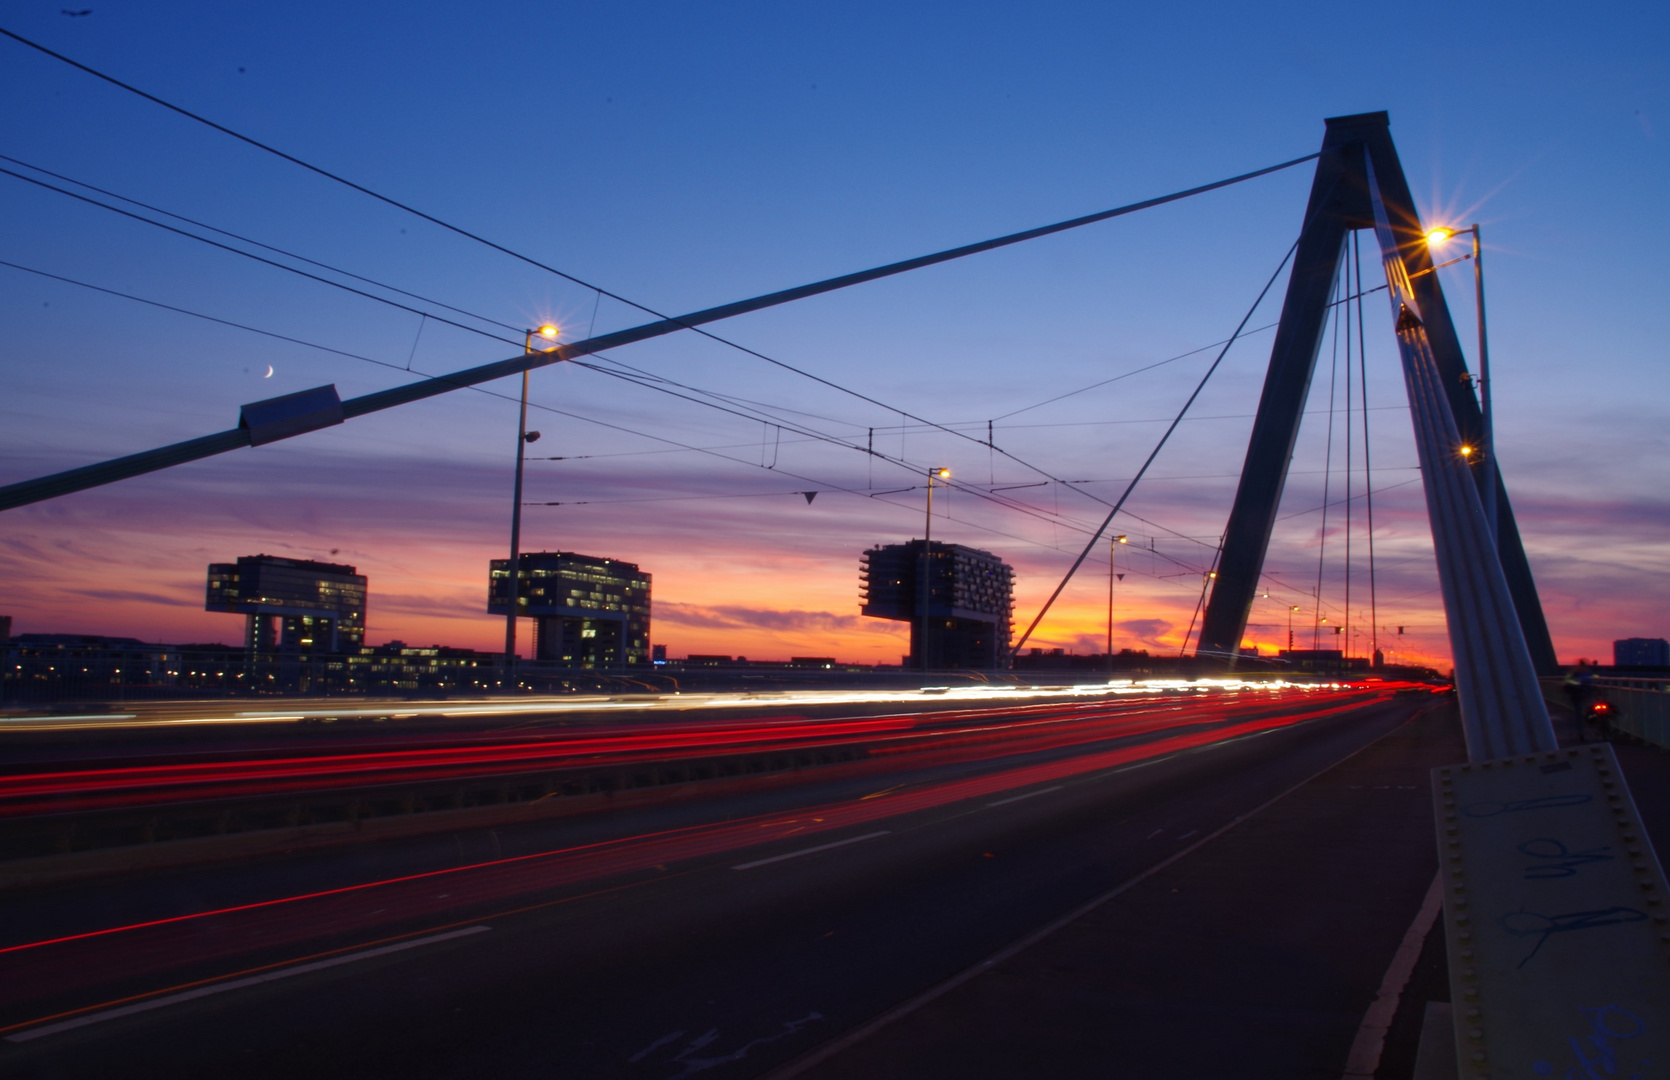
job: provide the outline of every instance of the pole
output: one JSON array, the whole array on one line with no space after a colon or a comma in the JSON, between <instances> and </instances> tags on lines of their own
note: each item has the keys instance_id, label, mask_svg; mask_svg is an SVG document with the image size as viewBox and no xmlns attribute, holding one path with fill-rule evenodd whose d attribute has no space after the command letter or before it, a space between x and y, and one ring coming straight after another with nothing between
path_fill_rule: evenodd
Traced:
<instances>
[{"instance_id":1,"label":"pole","mask_svg":"<svg viewBox=\"0 0 1670 1080\"><path fill-rule=\"evenodd\" d=\"M1498 529L1497 500L1497 470L1494 446L1492 394L1488 347L1480 225L1471 226L1478 329L1481 394L1484 489L1483 507L1491 539L1496 540Z\"/></svg>"},{"instance_id":2,"label":"pole","mask_svg":"<svg viewBox=\"0 0 1670 1080\"><path fill-rule=\"evenodd\" d=\"M522 376L518 431L517 435L510 545L504 667L501 688L508 691L516 687L517 627L519 592L520 525L521 517L529 374L525 369ZM532 353L531 340L533 331L529 331L525 344L525 352Z\"/></svg>"},{"instance_id":3,"label":"pole","mask_svg":"<svg viewBox=\"0 0 1670 1080\"><path fill-rule=\"evenodd\" d=\"M921 606L919 614L920 628L918 645L920 670L925 674L929 671L928 652L930 587L932 498L935 470L929 470L928 477L923 555L921 560L920 581Z\"/></svg>"},{"instance_id":4,"label":"pole","mask_svg":"<svg viewBox=\"0 0 1670 1080\"><path fill-rule=\"evenodd\" d=\"M1113 649L1113 600L1115 576L1115 561L1118 542L1117 538L1110 537L1110 550L1108 580L1107 624L1107 644L1108 666L1109 675L1111 680L1114 672Z\"/></svg>"}]
</instances>

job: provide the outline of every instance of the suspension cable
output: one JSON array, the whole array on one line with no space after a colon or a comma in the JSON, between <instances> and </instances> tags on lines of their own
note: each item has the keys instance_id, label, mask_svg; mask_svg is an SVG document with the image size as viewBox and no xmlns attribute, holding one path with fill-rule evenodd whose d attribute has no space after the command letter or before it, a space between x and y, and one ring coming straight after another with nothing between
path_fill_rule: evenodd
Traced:
<instances>
[{"instance_id":1,"label":"suspension cable","mask_svg":"<svg viewBox=\"0 0 1670 1080\"><path fill-rule=\"evenodd\" d=\"M1339 306L1332 306L1332 356L1329 385L1329 402L1327 435L1325 443L1324 489L1323 493L1316 586L1313 595L1313 628L1312 651L1320 649L1320 635L1323 573L1327 533L1328 508L1330 503L1332 454L1331 449L1334 423L1335 383L1338 368ZM1338 269L1332 289L1337 293L1339 289Z\"/></svg>"},{"instance_id":2,"label":"suspension cable","mask_svg":"<svg viewBox=\"0 0 1670 1080\"><path fill-rule=\"evenodd\" d=\"M1367 522L1367 537L1371 602L1371 664L1374 657L1379 656L1377 597L1374 538L1373 494L1366 364L1366 337L1364 331L1362 313L1362 273L1359 235L1353 231L1352 240L1358 287L1356 299L1358 308L1357 323L1359 342L1358 354L1361 371L1360 386L1363 414L1363 450L1365 469L1365 483L1364 488Z\"/></svg>"},{"instance_id":3,"label":"suspension cable","mask_svg":"<svg viewBox=\"0 0 1670 1080\"><path fill-rule=\"evenodd\" d=\"M1353 465L1353 374L1352 361L1355 348L1352 338L1353 312L1350 304L1345 304L1345 389L1345 490L1344 583L1344 598L1341 630L1341 657L1349 658L1352 653L1351 628L1351 571L1353 510L1352 503ZM1353 292L1351 262L1345 259L1342 249L1341 258L1345 281L1344 294L1349 295Z\"/></svg>"},{"instance_id":4,"label":"suspension cable","mask_svg":"<svg viewBox=\"0 0 1670 1080\"><path fill-rule=\"evenodd\" d=\"M1140 468L1130 482L1020 639L1013 645L1011 653L1018 652L1041 622L1063 590L1105 532L1187 413L1238 338L1299 246L1296 238L1238 325L1236 331L1226 342Z\"/></svg>"}]
</instances>

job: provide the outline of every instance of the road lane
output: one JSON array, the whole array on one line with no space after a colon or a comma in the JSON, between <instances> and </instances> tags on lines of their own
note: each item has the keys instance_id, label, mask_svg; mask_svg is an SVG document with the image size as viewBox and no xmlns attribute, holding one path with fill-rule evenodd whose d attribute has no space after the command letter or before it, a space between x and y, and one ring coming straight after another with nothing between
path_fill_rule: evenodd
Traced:
<instances>
[{"instance_id":1,"label":"road lane","mask_svg":"<svg viewBox=\"0 0 1670 1080\"><path fill-rule=\"evenodd\" d=\"M735 874L725 861L656 870L652 865L607 894L578 894L494 924L493 939L362 971L309 974L287 988L255 988L63 1035L56 1051L43 1038L11 1061L25 1075L75 1075L120 1052L127 1061L147 1061L140 1047L183 1034L192 1051L167 1055L171 1075L215 1075L215 1061L243 1063L243 1049L258 1051L257 1075L321 1069L320 1046L333 1047L322 1075L394 1075L404 1066L419 1075L472 1074L477 1059L533 1069L535 1050L583 1075L686 1075L693 1064L743 1075L784 1054L813 1026L849 1024L1060 911L1114 879L1174 852L1185 834L1218 828L1302 772L1384 731L1410 710L1401 703L1233 741L1179 749L1147 767L1113 766L1032 792L1038 796L990 807L986 798L911 804L889 819L890 835ZM513 1025L537 1001L564 1018L540 1020L537 1038ZM287 1051L275 1051L274 1038L305 1015L306 1038ZM691 1030L632 1063L629 1059L672 1031ZM473 1015L481 1029L462 1034L449 1017ZM318 1000L334 1001L336 1012L319 1013ZM412 1058L407 1037L427 1049ZM503 1011L479 1013L489 1000Z\"/></svg>"},{"instance_id":2,"label":"road lane","mask_svg":"<svg viewBox=\"0 0 1670 1080\"><path fill-rule=\"evenodd\" d=\"M1038 782L1089 773L1238 736L1264 733L1304 720L1350 709L1350 703L1312 703L1312 710L1290 716L1267 716L1194 730L1188 721L1166 729L1182 733L1090 753L1050 758L963 776L896 785L882 793L779 812L637 834L399 876L317 889L230 906L10 942L0 952L15 976L9 987L0 983L0 1019L17 1022L12 1010L45 1001L59 1006L93 986L161 976L169 963L194 969L251 956L251 942L260 944L257 954L341 935L389 932L411 922L445 917L484 917L494 907L532 902L555 889L588 887L612 877L882 820Z\"/></svg>"}]
</instances>

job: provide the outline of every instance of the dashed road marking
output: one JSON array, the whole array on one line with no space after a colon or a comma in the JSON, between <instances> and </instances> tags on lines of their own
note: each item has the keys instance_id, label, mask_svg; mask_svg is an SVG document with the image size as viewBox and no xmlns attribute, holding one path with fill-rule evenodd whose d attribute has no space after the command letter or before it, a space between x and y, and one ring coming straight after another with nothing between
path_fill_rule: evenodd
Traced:
<instances>
[{"instance_id":1,"label":"dashed road marking","mask_svg":"<svg viewBox=\"0 0 1670 1080\"><path fill-rule=\"evenodd\" d=\"M21 1043L102 1022L255 985L262 984L444 941L489 931L491 926L476 925L266 973L200 987L28 1029L4 1036L8 1042Z\"/></svg>"},{"instance_id":2,"label":"dashed road marking","mask_svg":"<svg viewBox=\"0 0 1670 1080\"><path fill-rule=\"evenodd\" d=\"M996 807L1020 801L1044 794L1062 790L1065 785L1055 785L1050 787L1036 790L1019 795L993 801L987 803L987 807Z\"/></svg>"},{"instance_id":3,"label":"dashed road marking","mask_svg":"<svg viewBox=\"0 0 1670 1080\"><path fill-rule=\"evenodd\" d=\"M784 854L735 865L730 868L734 870L745 870L836 848L876 838L890 834L891 830L880 830L858 836L798 850Z\"/></svg>"}]
</instances>

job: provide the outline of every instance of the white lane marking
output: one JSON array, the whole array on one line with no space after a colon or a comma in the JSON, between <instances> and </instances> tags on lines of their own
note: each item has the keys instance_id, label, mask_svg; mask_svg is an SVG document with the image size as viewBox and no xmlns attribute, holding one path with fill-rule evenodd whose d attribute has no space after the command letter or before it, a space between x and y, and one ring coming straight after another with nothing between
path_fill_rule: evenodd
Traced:
<instances>
[{"instance_id":1,"label":"white lane marking","mask_svg":"<svg viewBox=\"0 0 1670 1080\"><path fill-rule=\"evenodd\" d=\"M1342 1080L1362 1080L1373 1077L1378 1070L1386 1037L1427 936L1442 910L1442 873L1433 879L1421 906L1392 959L1376 997L1363 1018L1352 1045Z\"/></svg>"},{"instance_id":2,"label":"white lane marking","mask_svg":"<svg viewBox=\"0 0 1670 1080\"><path fill-rule=\"evenodd\" d=\"M731 869L740 871L828 850L876 838L890 834L891 830L880 830L862 835L807 848L784 854L732 866Z\"/></svg>"},{"instance_id":3,"label":"white lane marking","mask_svg":"<svg viewBox=\"0 0 1670 1080\"><path fill-rule=\"evenodd\" d=\"M1062 790L1064 785L1055 785L1050 787L1040 789L1023 794L989 802L985 805L989 807L996 807L1020 801L1051 792Z\"/></svg>"},{"instance_id":4,"label":"white lane marking","mask_svg":"<svg viewBox=\"0 0 1670 1080\"><path fill-rule=\"evenodd\" d=\"M655 1050L684 1036L684 1030L679 1030L659 1038L627 1059L628 1064L638 1064Z\"/></svg>"},{"instance_id":5,"label":"white lane marking","mask_svg":"<svg viewBox=\"0 0 1670 1080\"><path fill-rule=\"evenodd\" d=\"M1375 745L1400 724L1379 735L1256 807L1127 880L994 954L865 1024L766 1074L762 1080L792 1080L901 1019L914 1013L990 969L1017 955L1199 850L1254 816L1273 806ZM1403 723L1408 722L1426 711L1422 709L1411 714Z\"/></svg>"},{"instance_id":6,"label":"white lane marking","mask_svg":"<svg viewBox=\"0 0 1670 1080\"><path fill-rule=\"evenodd\" d=\"M1192 830L1176 838L1180 841L1185 840L1193 836L1198 835L1199 830Z\"/></svg>"},{"instance_id":7,"label":"white lane marking","mask_svg":"<svg viewBox=\"0 0 1670 1080\"><path fill-rule=\"evenodd\" d=\"M1147 840L1151 840L1158 836L1165 831L1163 827L1162 828L1158 828L1148 835L1145 839Z\"/></svg>"},{"instance_id":8,"label":"white lane marking","mask_svg":"<svg viewBox=\"0 0 1670 1080\"><path fill-rule=\"evenodd\" d=\"M334 967L452 939L488 931L492 928L483 924L371 949L262 974L218 983L33 1028L5 1036L7 1041L19 1043L79 1028L107 1020L152 1010L216 994Z\"/></svg>"}]
</instances>

